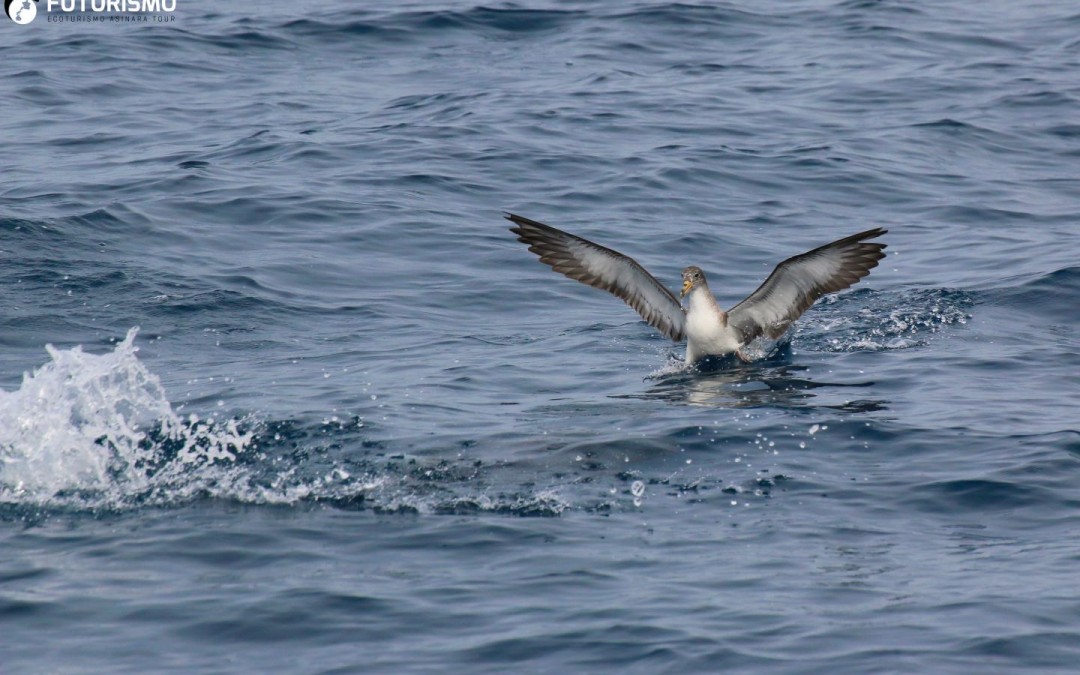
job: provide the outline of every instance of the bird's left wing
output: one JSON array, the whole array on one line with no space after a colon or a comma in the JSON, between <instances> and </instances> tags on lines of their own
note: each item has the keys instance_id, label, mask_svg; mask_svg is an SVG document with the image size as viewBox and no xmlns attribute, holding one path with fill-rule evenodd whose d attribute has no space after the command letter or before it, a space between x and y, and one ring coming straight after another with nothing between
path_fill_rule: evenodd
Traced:
<instances>
[{"instance_id":1,"label":"bird's left wing","mask_svg":"<svg viewBox=\"0 0 1080 675\"><path fill-rule=\"evenodd\" d=\"M506 214L506 218L516 225L509 229L538 256L541 262L570 278L611 293L624 301L639 313L646 322L674 341L685 339L685 314L676 296L633 259L618 252L536 221L513 214Z\"/></svg>"},{"instance_id":2,"label":"bird's left wing","mask_svg":"<svg viewBox=\"0 0 1080 675\"><path fill-rule=\"evenodd\" d=\"M793 322L822 295L848 288L870 272L884 255L885 244L863 241L886 234L887 230L876 228L850 236L788 259L778 265L765 282L753 293L728 312L728 324L737 329L744 343L764 334L773 339L782 335Z\"/></svg>"}]
</instances>

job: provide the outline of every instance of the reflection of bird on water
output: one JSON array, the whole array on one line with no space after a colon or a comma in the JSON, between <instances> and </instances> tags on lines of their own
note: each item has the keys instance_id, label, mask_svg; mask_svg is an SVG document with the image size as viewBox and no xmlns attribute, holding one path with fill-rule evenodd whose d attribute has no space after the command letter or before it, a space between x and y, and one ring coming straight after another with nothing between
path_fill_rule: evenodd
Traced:
<instances>
[{"instance_id":1,"label":"reflection of bird on water","mask_svg":"<svg viewBox=\"0 0 1080 675\"><path fill-rule=\"evenodd\" d=\"M755 292L726 312L721 310L707 284L703 270L695 266L684 268L681 298L687 298L687 308L683 308L679 299L633 259L618 252L536 221L508 213L505 217L516 225L510 228L544 263L568 277L607 291L623 300L637 311L645 321L674 341L687 340L686 362L692 364L705 357L735 353L745 361L750 361L742 348L761 335L775 340L821 296L848 288L870 272L884 255L885 244L864 241L887 233L883 228L872 229L836 241L783 261Z\"/></svg>"},{"instance_id":2,"label":"reflection of bird on water","mask_svg":"<svg viewBox=\"0 0 1080 675\"><path fill-rule=\"evenodd\" d=\"M722 408L749 408L781 406L791 408L824 408L847 412L868 412L887 408L885 400L848 398L835 402L825 402L844 391L871 387L873 382L827 382L808 379L806 366L785 364L786 350L782 348L779 352L767 357L763 365L708 370L702 373L672 372L653 378L656 382L645 393L632 395L627 398L656 399L676 403Z\"/></svg>"}]
</instances>

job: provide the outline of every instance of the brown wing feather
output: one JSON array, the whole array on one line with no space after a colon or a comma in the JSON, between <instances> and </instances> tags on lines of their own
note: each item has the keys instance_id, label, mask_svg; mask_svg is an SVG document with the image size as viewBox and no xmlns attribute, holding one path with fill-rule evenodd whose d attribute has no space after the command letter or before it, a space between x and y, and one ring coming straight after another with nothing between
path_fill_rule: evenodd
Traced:
<instances>
[{"instance_id":1,"label":"brown wing feather","mask_svg":"<svg viewBox=\"0 0 1080 675\"><path fill-rule=\"evenodd\" d=\"M886 234L887 229L875 228L839 240L788 259L778 265L773 272L761 286L729 312L729 323L739 331L743 341L747 342L763 334L773 339L782 335L793 322L822 295L846 289L867 275L885 255L886 244L863 241Z\"/></svg>"},{"instance_id":2,"label":"brown wing feather","mask_svg":"<svg viewBox=\"0 0 1080 675\"><path fill-rule=\"evenodd\" d=\"M676 296L658 281L633 259L613 250L539 222L513 214L506 214L506 218L516 225L510 229L544 263L568 277L590 286L604 290L620 298L639 313L646 322L674 341L679 341L685 338L685 314Z\"/></svg>"}]
</instances>

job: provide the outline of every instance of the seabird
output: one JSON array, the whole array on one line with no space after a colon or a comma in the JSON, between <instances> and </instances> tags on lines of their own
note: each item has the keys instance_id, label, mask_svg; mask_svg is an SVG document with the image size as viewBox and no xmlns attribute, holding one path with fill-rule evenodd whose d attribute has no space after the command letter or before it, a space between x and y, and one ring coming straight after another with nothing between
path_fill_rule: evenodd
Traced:
<instances>
[{"instance_id":1,"label":"seabird","mask_svg":"<svg viewBox=\"0 0 1080 675\"><path fill-rule=\"evenodd\" d=\"M510 229L543 263L570 278L611 293L636 310L647 323L675 342L687 341L686 362L691 365L705 356L721 356L734 353L745 362L749 360L742 348L761 335L776 339L821 296L848 288L867 275L885 255L886 244L865 241L885 234L887 230L879 227L846 237L781 262L761 286L745 299L726 312L721 309L709 288L702 268L691 266L682 271L682 292L678 298L632 258L613 250L531 219L509 213L504 216L515 224ZM688 304L683 308L679 298L685 298Z\"/></svg>"}]
</instances>

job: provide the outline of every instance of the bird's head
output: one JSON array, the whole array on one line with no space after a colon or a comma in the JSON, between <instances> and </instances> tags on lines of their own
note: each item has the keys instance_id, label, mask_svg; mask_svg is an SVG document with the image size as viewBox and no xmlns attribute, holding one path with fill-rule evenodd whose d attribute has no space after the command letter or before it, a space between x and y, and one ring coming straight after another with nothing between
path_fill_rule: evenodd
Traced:
<instances>
[{"instance_id":1,"label":"bird's head","mask_svg":"<svg viewBox=\"0 0 1080 675\"><path fill-rule=\"evenodd\" d=\"M684 297L697 287L706 285L705 275L699 267L691 266L684 269L682 273L682 291L680 297Z\"/></svg>"}]
</instances>

